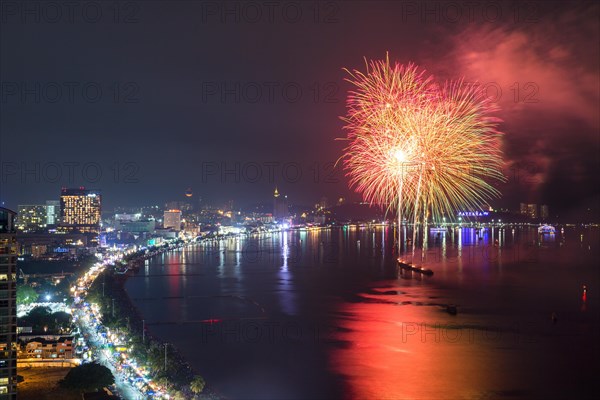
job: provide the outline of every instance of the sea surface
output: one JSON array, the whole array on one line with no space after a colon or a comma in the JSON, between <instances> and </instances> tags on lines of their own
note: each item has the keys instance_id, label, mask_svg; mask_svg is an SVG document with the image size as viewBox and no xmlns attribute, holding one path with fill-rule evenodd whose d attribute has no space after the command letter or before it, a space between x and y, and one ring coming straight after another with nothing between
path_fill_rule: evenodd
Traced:
<instances>
[{"instance_id":1,"label":"sea surface","mask_svg":"<svg viewBox=\"0 0 600 400\"><path fill-rule=\"evenodd\" d=\"M556 234L538 234L536 227L456 228L431 233L425 255L405 243L401 256L435 271L431 277L397 268L394 227L379 225L282 232L206 242L157 256L147 262L137 275L127 280L126 290L144 317L151 333L174 344L217 393L228 399L568 399L592 398L599 394L600 280L600 229L580 226L557 227ZM448 314L447 305L456 305L457 315Z\"/></svg>"}]
</instances>

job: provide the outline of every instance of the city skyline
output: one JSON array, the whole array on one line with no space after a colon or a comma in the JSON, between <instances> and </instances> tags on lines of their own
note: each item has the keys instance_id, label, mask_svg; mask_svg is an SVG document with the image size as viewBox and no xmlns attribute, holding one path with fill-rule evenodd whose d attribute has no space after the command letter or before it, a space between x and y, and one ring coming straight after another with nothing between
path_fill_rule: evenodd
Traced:
<instances>
[{"instance_id":1,"label":"city skyline","mask_svg":"<svg viewBox=\"0 0 600 400\"><path fill-rule=\"evenodd\" d=\"M288 202L288 195L280 192L276 185L270 199L267 198L263 201L257 203L240 205L234 200L207 203L202 201L202 198L195 199L192 191L188 188L181 199L165 201L160 204L153 204L119 205L110 209L99 207L100 215L117 215L124 210L131 210L135 212L154 207L165 212L176 212L183 213L214 209L247 211L266 210L271 209L272 214L281 216L291 207L308 209L327 209L336 205L334 200L322 195L318 200L301 203ZM38 227L41 231L47 226L58 227L66 225L60 215L64 212L64 200L62 206L60 200L46 200L44 204L20 204L16 207L17 215L22 214L21 219L17 218L17 230L24 231L23 226L27 225L30 230L35 231ZM505 212L515 214L525 215L532 219L540 218L547 220L551 215L547 204L528 203L520 202L508 208L494 208L488 203L483 203L478 207L456 209L453 217L485 211ZM101 197L101 191L97 189L89 189L84 187L70 188L61 187L61 194L70 193L93 193ZM347 199L340 197L336 199L338 206L343 203L347 203ZM374 205L369 205L373 209L383 211L385 207ZM368 205L364 200L359 200L351 204ZM591 218L588 222L595 222ZM557 219L558 215L553 216Z\"/></svg>"}]
</instances>

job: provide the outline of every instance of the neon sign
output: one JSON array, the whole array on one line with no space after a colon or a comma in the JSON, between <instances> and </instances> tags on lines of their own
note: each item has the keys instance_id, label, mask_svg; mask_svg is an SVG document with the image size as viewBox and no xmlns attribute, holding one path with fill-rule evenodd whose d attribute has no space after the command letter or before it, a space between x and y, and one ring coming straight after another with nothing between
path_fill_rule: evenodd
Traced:
<instances>
[{"instance_id":1,"label":"neon sign","mask_svg":"<svg viewBox=\"0 0 600 400\"><path fill-rule=\"evenodd\" d=\"M462 211L458 213L458 216L465 217L475 217L488 216L489 214L489 212L485 211Z\"/></svg>"}]
</instances>

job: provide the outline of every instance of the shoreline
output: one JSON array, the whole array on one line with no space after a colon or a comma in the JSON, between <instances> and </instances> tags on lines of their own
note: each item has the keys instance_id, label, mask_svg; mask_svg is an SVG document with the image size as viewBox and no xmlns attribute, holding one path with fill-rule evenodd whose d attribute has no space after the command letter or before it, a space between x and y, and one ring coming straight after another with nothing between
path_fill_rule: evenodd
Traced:
<instances>
[{"instance_id":1,"label":"shoreline","mask_svg":"<svg viewBox=\"0 0 600 400\"><path fill-rule=\"evenodd\" d=\"M85 303L98 306L100 311L91 311L101 317L96 326L97 332L105 332L111 336L112 343L108 343L106 339L99 344L91 345L97 354L97 360L105 356L105 362L114 363L107 360L114 356L109 349L119 352L118 337L122 336L120 346L129 347L126 352L121 353L122 360L116 364L127 365L145 382L139 387L136 379L127 383L131 388L135 388L145 396L149 396L149 390L168 394L167 398L189 398L218 400L223 399L204 380L204 387L201 393L194 394L190 387L192 380L197 377L203 377L194 371L178 349L171 343L154 335L146 329L145 340L142 328L142 315L130 298L124 286L129 275L125 273L118 273L119 268L124 266L128 269L137 270L140 262L168 251L179 250L197 243L197 240L178 242L150 248L142 248L132 253L117 255L111 263L103 262L104 266L94 267L98 272L89 283L82 298ZM163 356L166 348L168 356L166 364L163 368ZM125 372L121 379L130 380L132 375ZM89 327L84 327L83 331L89 331Z\"/></svg>"},{"instance_id":2,"label":"shoreline","mask_svg":"<svg viewBox=\"0 0 600 400\"><path fill-rule=\"evenodd\" d=\"M131 334L139 339L143 337L143 330L145 330L145 340L149 343L155 342L159 346L164 346L166 343L170 348L168 356L176 361L179 365L183 365L189 372L190 381L195 376L202 376L192 367L187 359L182 355L180 350L176 346L162 338L155 336L143 323L143 316L141 312L135 305L129 296L125 287L126 282L130 278L130 274L122 274L116 275L113 270L112 279L114 279L123 295L121 300L128 309L129 327ZM169 251L181 251L184 247L196 245L199 242L189 242L175 249L168 249L149 256L142 256L126 263L128 267L131 265L135 275L139 270L139 266L135 266L141 261L146 261ZM224 398L218 395L207 381L204 391L198 395L198 398L221 400ZM171 376L168 378L175 381L175 377Z\"/></svg>"}]
</instances>

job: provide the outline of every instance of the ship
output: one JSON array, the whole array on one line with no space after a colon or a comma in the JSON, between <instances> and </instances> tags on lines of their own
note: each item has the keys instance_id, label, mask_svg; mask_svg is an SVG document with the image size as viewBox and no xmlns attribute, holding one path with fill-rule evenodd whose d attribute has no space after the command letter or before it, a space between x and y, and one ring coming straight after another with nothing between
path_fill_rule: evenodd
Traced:
<instances>
[{"instance_id":1,"label":"ship","mask_svg":"<svg viewBox=\"0 0 600 400\"><path fill-rule=\"evenodd\" d=\"M555 234L555 227L554 227L550 225L543 225L539 227L538 228L538 233L541 234Z\"/></svg>"}]
</instances>

